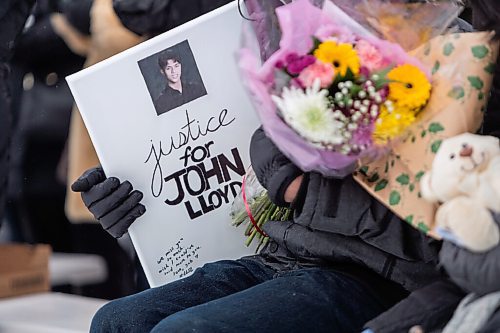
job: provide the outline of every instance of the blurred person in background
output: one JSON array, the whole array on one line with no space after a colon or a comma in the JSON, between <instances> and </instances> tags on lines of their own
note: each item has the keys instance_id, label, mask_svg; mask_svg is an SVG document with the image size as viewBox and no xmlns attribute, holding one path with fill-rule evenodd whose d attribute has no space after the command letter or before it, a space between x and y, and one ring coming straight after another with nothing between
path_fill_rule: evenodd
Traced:
<instances>
[{"instance_id":1,"label":"blurred person in background","mask_svg":"<svg viewBox=\"0 0 500 333\"><path fill-rule=\"evenodd\" d=\"M66 217L64 210L66 187L66 167L65 146L68 135L73 102L73 98L65 80L66 76L80 70L84 64L90 46L91 26L90 10L93 5L93 0L38 0L13 52L11 82L16 83L12 93L12 108L16 121L11 148L11 165L9 179L9 196L6 221L13 232L9 241L50 244L55 252L98 254L106 260L108 275L106 282L90 284L79 289L73 289L69 286L56 286L55 291L74 292L87 296L111 299L136 291L133 275L135 269L128 256L117 243L95 224L72 224Z\"/></svg>"},{"instance_id":2,"label":"blurred person in background","mask_svg":"<svg viewBox=\"0 0 500 333\"><path fill-rule=\"evenodd\" d=\"M9 64L12 57L15 41L21 32L30 13L34 0L3 0L0 4L0 104L0 227L2 223L4 214L4 207L6 198L7 180L9 160L9 150L10 136L12 131L13 119L11 104L12 100L11 93L12 88L10 78L11 70Z\"/></svg>"},{"instance_id":3,"label":"blurred person in background","mask_svg":"<svg viewBox=\"0 0 500 333\"><path fill-rule=\"evenodd\" d=\"M72 103L72 97L64 78L81 68L84 59L71 51L55 30L51 21L54 15L64 15L59 1L38 0L15 48L12 61L13 73L12 81L16 83L16 88L13 92L13 110L16 119L16 123L11 150L11 163L8 192L9 198L7 209L9 226L14 230L13 240L34 243L49 243L54 251L71 252L71 245L69 225L62 211L65 187L58 178L56 171L68 132L69 120ZM85 8L71 8L67 5L65 11L75 11L71 15L79 18L78 24L85 30ZM75 15L82 10L81 16Z\"/></svg>"},{"instance_id":4,"label":"blurred person in background","mask_svg":"<svg viewBox=\"0 0 500 333\"><path fill-rule=\"evenodd\" d=\"M130 30L140 35L153 36L176 27L212 10L233 1L227 0L130 0L113 0L114 9L124 25Z\"/></svg>"}]
</instances>

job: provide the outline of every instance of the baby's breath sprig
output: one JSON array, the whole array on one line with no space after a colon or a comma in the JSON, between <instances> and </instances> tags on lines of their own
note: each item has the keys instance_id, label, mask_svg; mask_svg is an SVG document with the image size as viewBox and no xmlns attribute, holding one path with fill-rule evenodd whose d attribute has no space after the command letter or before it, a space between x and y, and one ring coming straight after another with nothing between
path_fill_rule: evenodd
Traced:
<instances>
[{"instance_id":1,"label":"baby's breath sprig","mask_svg":"<svg viewBox=\"0 0 500 333\"><path fill-rule=\"evenodd\" d=\"M386 87L377 88L378 86L376 82L369 79L363 81L357 82L349 80L340 82L330 88L331 95L329 100L333 111L334 118L344 124L341 130L344 141L340 148L340 152L344 154L358 153L370 147L366 144L356 144L352 142L355 137L359 136L360 128L369 126L373 124L379 116L382 105L387 101L387 94ZM380 79L376 76L375 79Z\"/></svg>"}]
</instances>

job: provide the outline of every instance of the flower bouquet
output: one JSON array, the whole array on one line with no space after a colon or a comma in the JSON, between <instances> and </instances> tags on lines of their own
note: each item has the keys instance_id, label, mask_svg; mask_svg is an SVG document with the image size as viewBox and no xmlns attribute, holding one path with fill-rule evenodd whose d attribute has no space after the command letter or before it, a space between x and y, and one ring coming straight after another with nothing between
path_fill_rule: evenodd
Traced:
<instances>
[{"instance_id":1,"label":"flower bouquet","mask_svg":"<svg viewBox=\"0 0 500 333\"><path fill-rule=\"evenodd\" d=\"M244 81L252 97L265 132L281 151L305 172L312 171L319 172L328 177L345 177L358 167L355 177L366 189L408 222L413 223L420 211L410 216L409 211L421 210L423 203L418 194L418 180L438 146L434 141L421 146L422 154L415 154L410 144L417 142L417 132L427 140L436 134L451 136L466 131L476 131L482 118L477 113L482 96L484 101L492 77L484 77L487 63L494 62L497 49L489 43L489 34L475 35L460 39L461 34L442 34L459 13L460 7L451 2L416 4L388 4L384 1L342 0L328 0L322 1L297 0L276 9L276 17L267 12L269 21L257 15L256 27L258 43L266 49L258 54L268 56L262 63L249 42L240 50L239 61ZM409 34L394 33L394 22L401 17L422 20L423 13L435 18L435 23L426 22L426 26L416 23L417 31L409 42L398 42ZM405 184L408 196L394 192L391 187L401 183ZM462 53L456 45L465 45L468 41L475 48L472 52ZM432 206L422 210L426 220L432 223ZM459 69L468 69L477 73L464 79ZM447 112L451 106L460 111L454 116ZM273 22L278 22L280 34L276 34L273 27ZM262 2L256 0L247 2L248 7ZM436 50L440 50L445 59L438 58ZM466 89L464 81L470 83L472 89ZM445 58L455 59L454 65ZM459 122L462 126L447 126ZM414 26L410 19L406 24ZM400 209L403 202L407 208ZM416 50L407 50L417 46Z\"/></svg>"},{"instance_id":2,"label":"flower bouquet","mask_svg":"<svg viewBox=\"0 0 500 333\"><path fill-rule=\"evenodd\" d=\"M343 42L339 39L315 40L315 44L305 56L290 52L274 65L286 83L281 92L271 96L279 111L279 115L288 126L307 143L324 151L343 155L345 161L356 160L366 152L372 152L384 147L390 142L401 135L408 126L412 124L430 97L431 85L424 71L409 58L394 60L380 52L376 44L360 37L339 35L353 40Z\"/></svg>"},{"instance_id":3,"label":"flower bouquet","mask_svg":"<svg viewBox=\"0 0 500 333\"><path fill-rule=\"evenodd\" d=\"M332 1L324 1L322 8L316 7L308 0L299 0L277 8L276 13L280 26L281 36L278 49L261 65L249 48L243 48L240 53L240 66L247 85L256 103L256 108L266 133L284 154L305 171L317 171L327 176L342 177L350 173L352 164L363 158L375 159L388 150L390 142L400 138L426 105L431 93L431 71L402 49L400 45L380 38L350 18Z\"/></svg>"}]
</instances>

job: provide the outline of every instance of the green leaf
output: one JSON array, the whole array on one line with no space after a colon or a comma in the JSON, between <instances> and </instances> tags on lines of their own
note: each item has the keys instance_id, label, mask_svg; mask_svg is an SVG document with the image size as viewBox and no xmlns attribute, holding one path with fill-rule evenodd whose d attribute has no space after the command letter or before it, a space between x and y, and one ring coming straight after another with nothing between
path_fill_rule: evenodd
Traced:
<instances>
[{"instance_id":1,"label":"green leaf","mask_svg":"<svg viewBox=\"0 0 500 333\"><path fill-rule=\"evenodd\" d=\"M431 147L431 151L434 153L437 153L442 143L442 140L436 140L436 141L432 143Z\"/></svg>"},{"instance_id":2,"label":"green leaf","mask_svg":"<svg viewBox=\"0 0 500 333\"><path fill-rule=\"evenodd\" d=\"M465 96L465 92L463 87L459 86L456 86L452 88L448 94L448 96L457 100L462 98Z\"/></svg>"},{"instance_id":3,"label":"green leaf","mask_svg":"<svg viewBox=\"0 0 500 333\"><path fill-rule=\"evenodd\" d=\"M366 176L367 176L369 168L368 166L364 166L359 169L360 173L361 173Z\"/></svg>"},{"instance_id":4,"label":"green leaf","mask_svg":"<svg viewBox=\"0 0 500 333\"><path fill-rule=\"evenodd\" d=\"M399 204L401 200L401 196L399 192L395 191L393 191L390 193L389 204L392 206L394 206Z\"/></svg>"},{"instance_id":5,"label":"green leaf","mask_svg":"<svg viewBox=\"0 0 500 333\"><path fill-rule=\"evenodd\" d=\"M374 173L368 180L368 182L375 182L379 180L380 178L379 174L378 173Z\"/></svg>"},{"instance_id":6,"label":"green leaf","mask_svg":"<svg viewBox=\"0 0 500 333\"><path fill-rule=\"evenodd\" d=\"M434 75L440 68L440 62L438 61L436 61L434 66L432 70L432 75Z\"/></svg>"},{"instance_id":7,"label":"green leaf","mask_svg":"<svg viewBox=\"0 0 500 333\"><path fill-rule=\"evenodd\" d=\"M493 75L495 73L496 65L495 63L489 63L484 69L486 72Z\"/></svg>"},{"instance_id":8,"label":"green leaf","mask_svg":"<svg viewBox=\"0 0 500 333\"><path fill-rule=\"evenodd\" d=\"M370 78L373 82L376 89L377 90L381 89L389 83L392 81L387 78L388 73L395 67L391 65L381 70L373 72Z\"/></svg>"},{"instance_id":9,"label":"green leaf","mask_svg":"<svg viewBox=\"0 0 500 333\"><path fill-rule=\"evenodd\" d=\"M417 226L418 228L419 229L425 233L427 233L431 230L430 229L425 223L421 222L419 222Z\"/></svg>"},{"instance_id":10,"label":"green leaf","mask_svg":"<svg viewBox=\"0 0 500 333\"><path fill-rule=\"evenodd\" d=\"M313 37L313 47L310 53L311 54L315 53L314 52L319 46L322 42L321 40L315 37Z\"/></svg>"},{"instance_id":11,"label":"green leaf","mask_svg":"<svg viewBox=\"0 0 500 333\"><path fill-rule=\"evenodd\" d=\"M383 68L383 69L372 72L372 81L373 79L374 81L373 76L376 75L380 78L378 79L386 78L388 74L394 67L394 65L390 65L387 67Z\"/></svg>"},{"instance_id":12,"label":"green leaf","mask_svg":"<svg viewBox=\"0 0 500 333\"><path fill-rule=\"evenodd\" d=\"M336 75L333 85L332 86L336 87L339 82L350 81L354 81L355 77L355 76L352 71L348 66L345 75Z\"/></svg>"},{"instance_id":13,"label":"green leaf","mask_svg":"<svg viewBox=\"0 0 500 333\"><path fill-rule=\"evenodd\" d=\"M484 87L484 82L477 76L469 76L468 79L472 86L477 89L480 90Z\"/></svg>"},{"instance_id":14,"label":"green leaf","mask_svg":"<svg viewBox=\"0 0 500 333\"><path fill-rule=\"evenodd\" d=\"M472 52L475 58L482 59L484 58L489 54L489 50L486 46L482 45L478 45L480 46L476 46L472 47Z\"/></svg>"},{"instance_id":15,"label":"green leaf","mask_svg":"<svg viewBox=\"0 0 500 333\"><path fill-rule=\"evenodd\" d=\"M421 137L424 138L426 136L427 132L428 131L424 130L421 132Z\"/></svg>"},{"instance_id":16,"label":"green leaf","mask_svg":"<svg viewBox=\"0 0 500 333\"><path fill-rule=\"evenodd\" d=\"M375 188L375 192L377 192L381 191L386 188L387 184L388 186L388 181L385 179L380 180L376 185Z\"/></svg>"},{"instance_id":17,"label":"green leaf","mask_svg":"<svg viewBox=\"0 0 500 333\"><path fill-rule=\"evenodd\" d=\"M343 77L342 81L354 81L355 77L354 73L353 72L350 67L347 67L347 69L345 75Z\"/></svg>"},{"instance_id":18,"label":"green leaf","mask_svg":"<svg viewBox=\"0 0 500 333\"><path fill-rule=\"evenodd\" d=\"M424 171L420 171L416 174L415 179L417 182L420 181L421 177L426 173Z\"/></svg>"},{"instance_id":19,"label":"green leaf","mask_svg":"<svg viewBox=\"0 0 500 333\"><path fill-rule=\"evenodd\" d=\"M409 187L410 192L413 192L415 188L415 185L414 184L410 184Z\"/></svg>"},{"instance_id":20,"label":"green leaf","mask_svg":"<svg viewBox=\"0 0 500 333\"><path fill-rule=\"evenodd\" d=\"M444 127L439 123L438 122L434 122L430 124L428 129L430 133L431 133L435 134L439 132L444 131Z\"/></svg>"},{"instance_id":21,"label":"green leaf","mask_svg":"<svg viewBox=\"0 0 500 333\"><path fill-rule=\"evenodd\" d=\"M479 92L478 96L478 100L480 100L480 101L484 99L484 94L481 90L481 92Z\"/></svg>"},{"instance_id":22,"label":"green leaf","mask_svg":"<svg viewBox=\"0 0 500 333\"><path fill-rule=\"evenodd\" d=\"M363 90L363 87L359 85L355 84L353 84L351 88L349 90L350 95L353 96L357 96L360 91ZM346 96L346 99L352 98Z\"/></svg>"},{"instance_id":23,"label":"green leaf","mask_svg":"<svg viewBox=\"0 0 500 333\"><path fill-rule=\"evenodd\" d=\"M409 178L408 174L400 174L396 179L396 181L402 185L408 185L410 182L410 176Z\"/></svg>"},{"instance_id":24,"label":"green leaf","mask_svg":"<svg viewBox=\"0 0 500 333\"><path fill-rule=\"evenodd\" d=\"M455 48L453 44L452 43L448 43L444 45L443 52L444 55L447 56L451 55L451 54L454 50Z\"/></svg>"},{"instance_id":25,"label":"green leaf","mask_svg":"<svg viewBox=\"0 0 500 333\"><path fill-rule=\"evenodd\" d=\"M407 222L411 224L413 223L414 215L410 215L406 217L405 220Z\"/></svg>"}]
</instances>

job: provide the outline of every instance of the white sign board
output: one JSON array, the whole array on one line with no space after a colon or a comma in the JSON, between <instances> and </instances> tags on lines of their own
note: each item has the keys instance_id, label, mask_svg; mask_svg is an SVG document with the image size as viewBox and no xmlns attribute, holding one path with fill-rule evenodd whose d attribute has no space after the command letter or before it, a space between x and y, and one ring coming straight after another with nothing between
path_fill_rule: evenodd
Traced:
<instances>
[{"instance_id":1,"label":"white sign board","mask_svg":"<svg viewBox=\"0 0 500 333\"><path fill-rule=\"evenodd\" d=\"M143 202L147 212L130 227L129 232L149 282L152 287L186 276L205 263L222 259L233 259L254 253L255 249L246 247L242 228L232 226L229 214L232 201L240 191L242 176L249 165L249 146L251 135L259 125L257 118L241 82L235 58L240 42L242 19L234 2L73 75L67 79L106 174L129 181L144 194Z\"/></svg>"}]
</instances>

